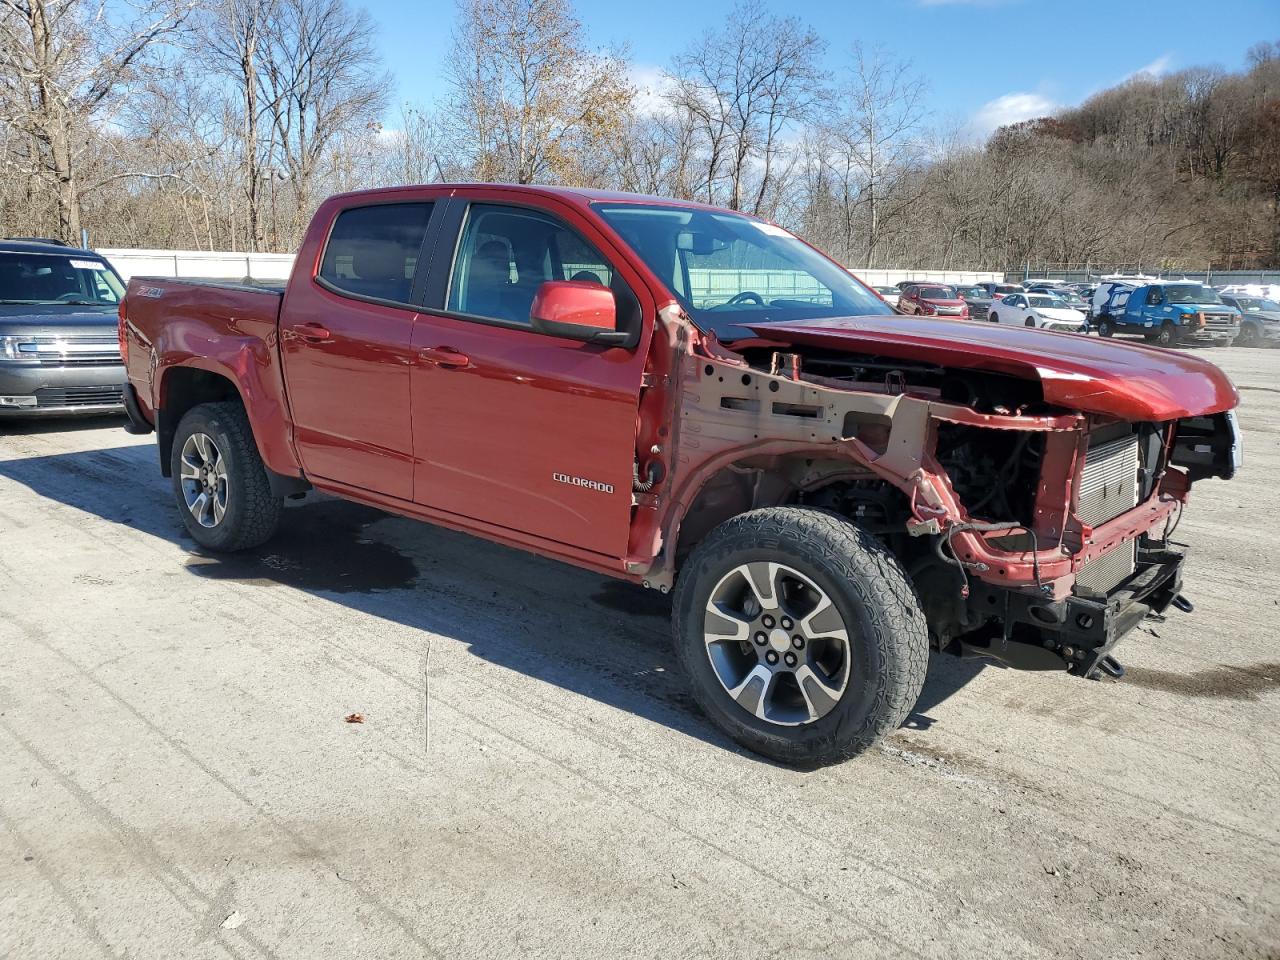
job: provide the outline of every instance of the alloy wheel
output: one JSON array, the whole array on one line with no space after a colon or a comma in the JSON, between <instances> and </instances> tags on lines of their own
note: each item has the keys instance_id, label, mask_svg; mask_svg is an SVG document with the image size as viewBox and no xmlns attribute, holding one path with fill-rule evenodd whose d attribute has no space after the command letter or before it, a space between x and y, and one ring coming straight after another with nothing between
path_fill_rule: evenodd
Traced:
<instances>
[{"instance_id":1,"label":"alloy wheel","mask_svg":"<svg viewBox=\"0 0 1280 960\"><path fill-rule=\"evenodd\" d=\"M793 568L779 563L760 561L739 565L724 575L712 591L704 613L704 638L708 658L721 686L740 707L759 719L786 727L812 723L829 713L845 694L850 676L850 648L848 631L841 614L829 596L813 580Z\"/></svg>"},{"instance_id":2,"label":"alloy wheel","mask_svg":"<svg viewBox=\"0 0 1280 960\"><path fill-rule=\"evenodd\" d=\"M193 433L184 443L180 457L180 482L187 508L200 525L207 528L215 527L221 522L226 512L229 492L226 461L215 442L206 433Z\"/></svg>"}]
</instances>

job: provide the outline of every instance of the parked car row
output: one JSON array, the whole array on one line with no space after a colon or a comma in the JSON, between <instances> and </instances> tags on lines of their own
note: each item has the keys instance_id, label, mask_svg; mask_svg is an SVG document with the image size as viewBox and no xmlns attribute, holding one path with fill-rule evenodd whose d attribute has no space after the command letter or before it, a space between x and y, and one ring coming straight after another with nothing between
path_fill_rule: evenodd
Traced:
<instances>
[{"instance_id":1,"label":"parked car row","mask_svg":"<svg viewBox=\"0 0 1280 960\"><path fill-rule=\"evenodd\" d=\"M943 284L907 281L899 284L898 297L892 305L902 314L946 317L977 320L1059 331L1084 333L1088 331L1087 315L1081 308L1083 303L1074 291L1065 291L1066 296L1046 287L1030 290L1020 285L987 282L956 286Z\"/></svg>"},{"instance_id":2,"label":"parked car row","mask_svg":"<svg viewBox=\"0 0 1280 960\"><path fill-rule=\"evenodd\" d=\"M902 281L895 287L874 288L898 313L985 321L1065 332L1086 333L1093 329L1102 336L1139 335L1149 342L1167 347L1183 341L1223 346L1235 343L1246 347L1280 343L1280 300L1267 295L1271 291L1238 286L1218 290L1195 281L1126 276L1105 277L1096 284L1033 279L1018 285L988 281L971 284L951 285L930 281Z\"/></svg>"}]
</instances>

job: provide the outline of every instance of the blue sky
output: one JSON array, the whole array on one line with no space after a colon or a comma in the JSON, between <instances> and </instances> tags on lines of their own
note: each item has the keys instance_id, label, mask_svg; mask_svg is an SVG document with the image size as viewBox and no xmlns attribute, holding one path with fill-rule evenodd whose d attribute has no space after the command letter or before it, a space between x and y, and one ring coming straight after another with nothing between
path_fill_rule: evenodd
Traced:
<instances>
[{"instance_id":1,"label":"blue sky","mask_svg":"<svg viewBox=\"0 0 1280 960\"><path fill-rule=\"evenodd\" d=\"M895 56L909 61L929 85L928 103L935 120L982 134L1000 124L1043 114L1060 105L1070 105L1143 69L1158 73L1209 63L1238 70L1250 45L1263 40L1280 40L1280 4L1274 0L1167 0L1163 2L1076 0L1070 3L1029 0L765 0L773 11L794 15L811 24L828 42L827 66L834 69L856 39L868 46L881 45ZM575 0L575 9L593 45L627 44L637 82L649 83L679 50L705 29L718 26L733 7L733 0ZM444 93L443 61L449 47L455 10L452 0L406 3L401 0L367 0L362 4L378 24L381 50L398 86L386 125L395 127L400 102L430 103Z\"/></svg>"}]
</instances>

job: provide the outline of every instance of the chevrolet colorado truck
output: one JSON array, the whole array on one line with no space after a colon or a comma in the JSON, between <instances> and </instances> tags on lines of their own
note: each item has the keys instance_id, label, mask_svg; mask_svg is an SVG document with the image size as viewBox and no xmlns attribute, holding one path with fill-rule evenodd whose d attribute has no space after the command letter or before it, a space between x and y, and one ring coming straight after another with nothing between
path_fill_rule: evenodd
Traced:
<instances>
[{"instance_id":1,"label":"chevrolet colorado truck","mask_svg":"<svg viewBox=\"0 0 1280 960\"><path fill-rule=\"evenodd\" d=\"M901 724L920 693L931 648L1089 678L1123 673L1110 651L1146 614L1192 605L1181 597L1183 553L1171 538L1193 481L1234 475L1241 458L1234 385L1213 364L1162 350L1024 328L899 314L836 263L777 225L715 207L626 194L525 186L431 185L335 195L318 208L284 290L172 279L132 279L119 314L131 431L157 433L160 463L190 535L207 550L251 549L273 536L285 500L313 489L473 534L674 595L674 646L701 708L733 739L773 759L814 764L855 755Z\"/></svg>"}]
</instances>

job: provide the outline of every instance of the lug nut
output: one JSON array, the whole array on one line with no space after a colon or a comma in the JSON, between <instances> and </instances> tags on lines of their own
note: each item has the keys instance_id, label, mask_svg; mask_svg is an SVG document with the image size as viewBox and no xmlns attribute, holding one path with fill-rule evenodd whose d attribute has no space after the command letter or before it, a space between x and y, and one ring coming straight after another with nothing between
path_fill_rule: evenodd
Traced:
<instances>
[{"instance_id":1,"label":"lug nut","mask_svg":"<svg viewBox=\"0 0 1280 960\"><path fill-rule=\"evenodd\" d=\"M767 641L767 635L762 632L758 632L755 636L755 642L759 645L764 645Z\"/></svg>"},{"instance_id":2,"label":"lug nut","mask_svg":"<svg viewBox=\"0 0 1280 960\"><path fill-rule=\"evenodd\" d=\"M784 616L781 620L781 625L783 629L788 630L792 629L793 623L790 618Z\"/></svg>"},{"instance_id":3,"label":"lug nut","mask_svg":"<svg viewBox=\"0 0 1280 960\"><path fill-rule=\"evenodd\" d=\"M771 628L775 625L775 621L773 617L767 614L762 617L762 623L765 628Z\"/></svg>"},{"instance_id":4,"label":"lug nut","mask_svg":"<svg viewBox=\"0 0 1280 960\"><path fill-rule=\"evenodd\" d=\"M796 649L799 650L803 649L805 645L805 641L803 637L795 634L792 639L793 644Z\"/></svg>"},{"instance_id":5,"label":"lug nut","mask_svg":"<svg viewBox=\"0 0 1280 960\"><path fill-rule=\"evenodd\" d=\"M784 656L785 663L790 667L794 667L797 662L797 658L793 652L787 652Z\"/></svg>"},{"instance_id":6,"label":"lug nut","mask_svg":"<svg viewBox=\"0 0 1280 960\"><path fill-rule=\"evenodd\" d=\"M766 661L771 665L775 665L778 661L778 654L774 651L770 650L766 655Z\"/></svg>"}]
</instances>

